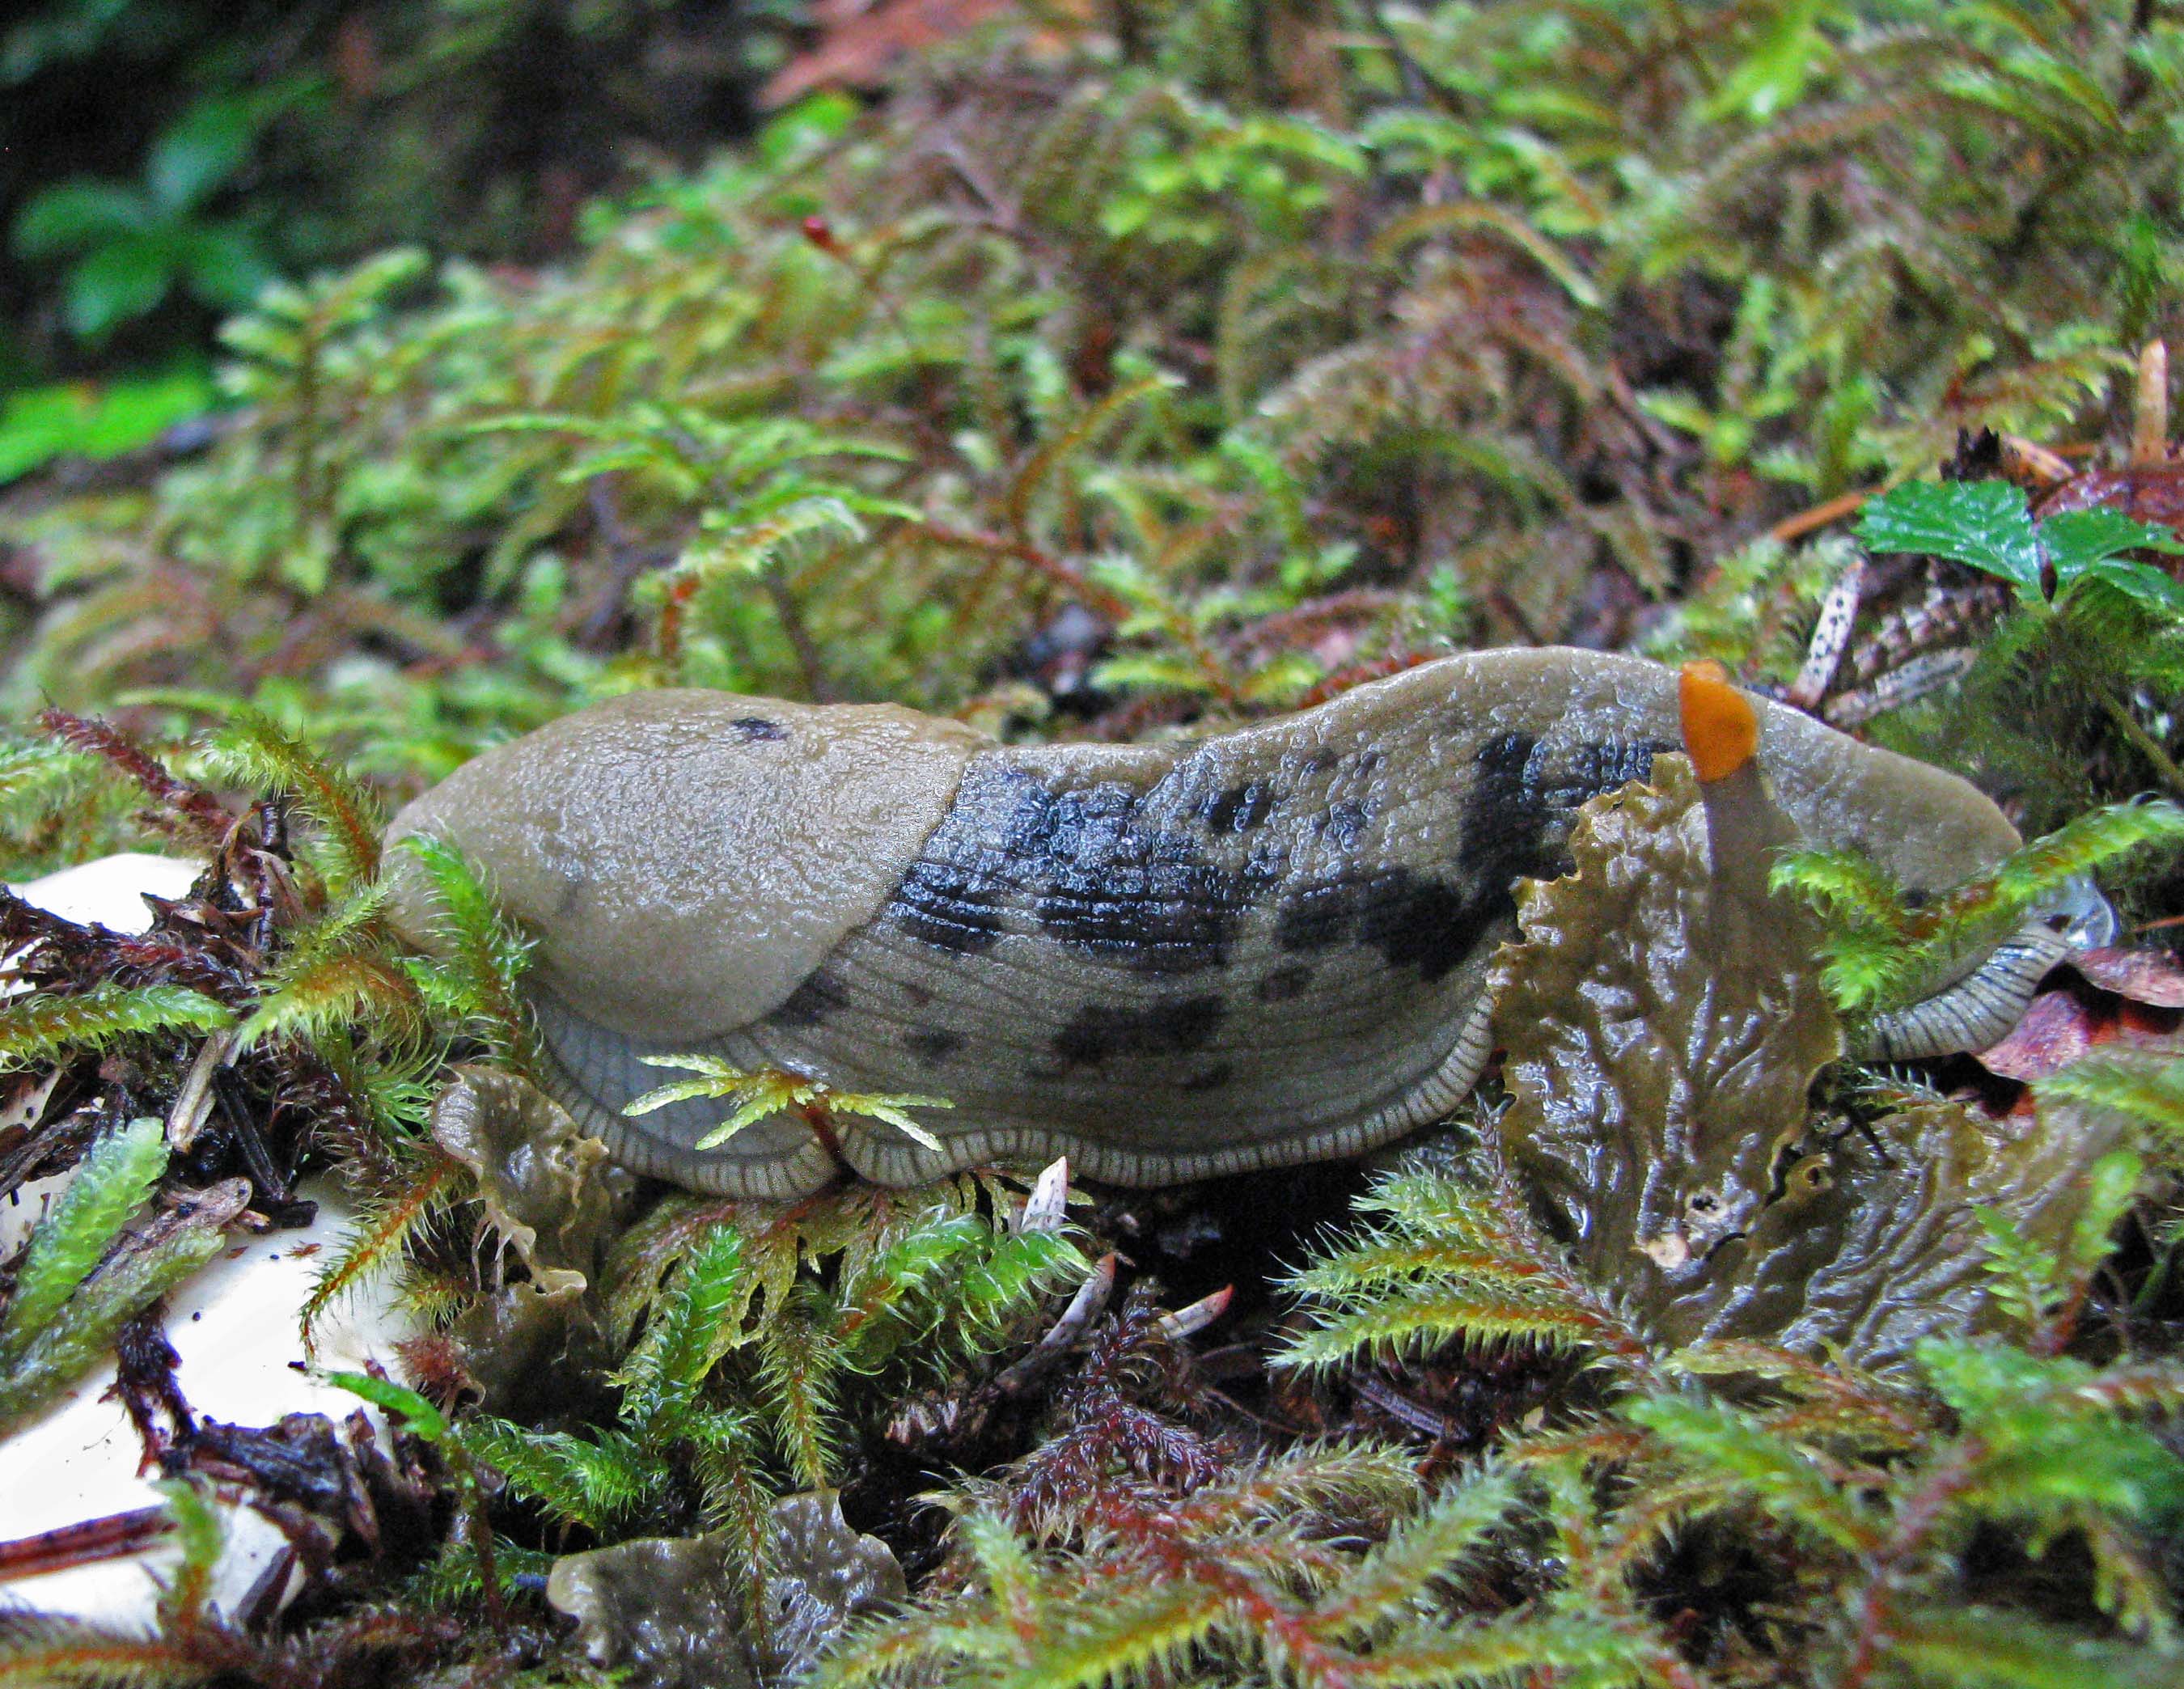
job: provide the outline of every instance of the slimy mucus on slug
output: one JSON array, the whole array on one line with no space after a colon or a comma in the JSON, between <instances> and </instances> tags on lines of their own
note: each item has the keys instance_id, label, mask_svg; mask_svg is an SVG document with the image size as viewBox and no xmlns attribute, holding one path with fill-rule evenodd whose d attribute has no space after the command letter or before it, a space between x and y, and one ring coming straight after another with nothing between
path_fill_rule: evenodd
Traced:
<instances>
[{"instance_id":1,"label":"slimy mucus on slug","mask_svg":"<svg viewBox=\"0 0 2184 1689\"><path fill-rule=\"evenodd\" d=\"M800 1120L761 1121L713 1152L694 1150L720 1111L700 1100L629 1119L621 1107L662 1079L639 1057L697 1052L810 1074L844 1091L940 1093L956 1106L926 1118L940 1153L854 1117L839 1122L839 1157L864 1177L903 1185L995 1157L1067 1155L1089 1177L1141 1185L1356 1152L1443 1115L1468 1091L1489 1052L1487 961L1511 928L1514 881L1554 872L1576 807L1635 778L1682 738L1677 674L1644 660L1562 649L1456 655L1354 690L1312 711L1187 744L1014 747L895 706L812 706L686 689L632 693L478 756L399 815L389 835L442 834L489 872L509 911L539 938L532 998L558 1095L627 1165L702 1190L777 1198L814 1190L839 1171L833 1154ZM1751 717L1758 750L1719 756L1702 724L1692 747L1711 789L1718 862L1764 856L1737 817L1766 814L1810 844L1864 850L1910 889L1936 889L2001 858L2019 839L1996 807L1967 783L1712 681L1692 719ZM1982 1045L2012 1024L2061 942L2036 923L1870 1034L1872 1053L1892 1059ZM396 901L421 926L406 878Z\"/></svg>"}]
</instances>

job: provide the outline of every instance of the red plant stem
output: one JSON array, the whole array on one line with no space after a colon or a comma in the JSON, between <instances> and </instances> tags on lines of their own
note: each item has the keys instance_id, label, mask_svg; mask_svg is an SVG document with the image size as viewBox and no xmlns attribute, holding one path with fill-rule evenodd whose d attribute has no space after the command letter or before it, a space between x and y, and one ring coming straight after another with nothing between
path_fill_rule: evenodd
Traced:
<instances>
[{"instance_id":1,"label":"red plant stem","mask_svg":"<svg viewBox=\"0 0 2184 1689\"><path fill-rule=\"evenodd\" d=\"M1986 1453L1985 1444L1976 1438L1964 1440L1897 1511L1896 1526L1889 1539L1867 1557L1868 1580L1853 1608L1854 1648L1838 1682L1840 1689L1862 1689L1892 1638L1888 1630L1892 1579L1902 1564L1924 1547L1947 1506L1970 1482L1974 1469Z\"/></svg>"},{"instance_id":2,"label":"red plant stem","mask_svg":"<svg viewBox=\"0 0 2184 1689\"><path fill-rule=\"evenodd\" d=\"M1090 581L1079 569L1032 543L921 521L910 525L914 531L937 543L989 554L1014 558L1076 596L1112 621L1122 622L1135 613L1134 607L1125 599Z\"/></svg>"},{"instance_id":3,"label":"red plant stem","mask_svg":"<svg viewBox=\"0 0 2184 1689\"><path fill-rule=\"evenodd\" d=\"M47 708L36 717L40 729L75 750L101 758L134 781L174 817L179 830L190 835L208 852L219 851L234 824L234 818L214 798L177 780L148 752L107 722L81 717L57 708Z\"/></svg>"}]
</instances>

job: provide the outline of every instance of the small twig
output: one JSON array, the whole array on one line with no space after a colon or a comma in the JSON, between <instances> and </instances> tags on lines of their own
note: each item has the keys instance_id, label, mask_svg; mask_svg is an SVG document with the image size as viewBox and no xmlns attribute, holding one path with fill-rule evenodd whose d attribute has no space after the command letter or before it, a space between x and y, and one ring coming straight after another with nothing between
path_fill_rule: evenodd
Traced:
<instances>
[{"instance_id":1,"label":"small twig","mask_svg":"<svg viewBox=\"0 0 2184 1689\"><path fill-rule=\"evenodd\" d=\"M165 1136L172 1151L187 1154L193 1146L214 1102L212 1083L215 1072L225 1064L235 1039L235 1028L217 1029L203 1040L165 1118Z\"/></svg>"},{"instance_id":2,"label":"small twig","mask_svg":"<svg viewBox=\"0 0 2184 1689\"><path fill-rule=\"evenodd\" d=\"M1039 1380L1050 1374L1102 1312L1112 1295L1118 1257L1112 1252L1100 1257L1059 1319L1029 1352L995 1377L991 1388L1003 1397L1025 1394Z\"/></svg>"},{"instance_id":3,"label":"small twig","mask_svg":"<svg viewBox=\"0 0 2184 1689\"><path fill-rule=\"evenodd\" d=\"M1162 1313L1156 1323L1155 1329L1162 1338L1174 1342L1209 1327L1226 1312L1234 1296L1233 1285L1224 1287L1182 1308Z\"/></svg>"},{"instance_id":4,"label":"small twig","mask_svg":"<svg viewBox=\"0 0 2184 1689\"><path fill-rule=\"evenodd\" d=\"M1057 1158L1040 1173L1022 1208L1011 1218L1010 1230L1018 1235L1059 1232L1064 1224L1068 1191L1069 1169L1067 1157Z\"/></svg>"},{"instance_id":5,"label":"small twig","mask_svg":"<svg viewBox=\"0 0 2184 1689\"><path fill-rule=\"evenodd\" d=\"M1856 512L1881 489L1864 488L1842 493L1777 522L1767 531L1769 538L1786 544Z\"/></svg>"},{"instance_id":6,"label":"small twig","mask_svg":"<svg viewBox=\"0 0 2184 1689\"><path fill-rule=\"evenodd\" d=\"M1814 709L1825 696L1847 647L1855 622L1866 577L1866 561L1860 556L1854 558L1823 599L1805 661L1786 694L1788 702L1807 710Z\"/></svg>"},{"instance_id":7,"label":"small twig","mask_svg":"<svg viewBox=\"0 0 2184 1689\"><path fill-rule=\"evenodd\" d=\"M2168 356L2164 341L2156 337L2142 348L2137 360L2131 462L2136 466L2159 465L2167 461L2169 425Z\"/></svg>"},{"instance_id":8,"label":"small twig","mask_svg":"<svg viewBox=\"0 0 2184 1689\"><path fill-rule=\"evenodd\" d=\"M122 1558L149 1547L172 1530L171 1521L164 1507L157 1505L97 1518L0 1543L0 1581L33 1577L71 1567Z\"/></svg>"},{"instance_id":9,"label":"small twig","mask_svg":"<svg viewBox=\"0 0 2184 1689\"><path fill-rule=\"evenodd\" d=\"M1353 1393L1388 1416L1423 1434L1440 1440L1451 1440L1456 1430L1449 1419L1370 1376L1360 1375L1351 1380Z\"/></svg>"},{"instance_id":10,"label":"small twig","mask_svg":"<svg viewBox=\"0 0 2184 1689\"><path fill-rule=\"evenodd\" d=\"M1079 599L1110 620L1119 623L1134 615L1136 607L1121 596L1094 583L1078 568L1034 543L923 521L907 524L911 531L938 543L1016 559Z\"/></svg>"},{"instance_id":11,"label":"small twig","mask_svg":"<svg viewBox=\"0 0 2184 1689\"><path fill-rule=\"evenodd\" d=\"M827 702L833 695L822 655L793 594L776 568L768 568L760 576L761 584L775 610L783 629L797 657L809 698L815 702Z\"/></svg>"}]
</instances>

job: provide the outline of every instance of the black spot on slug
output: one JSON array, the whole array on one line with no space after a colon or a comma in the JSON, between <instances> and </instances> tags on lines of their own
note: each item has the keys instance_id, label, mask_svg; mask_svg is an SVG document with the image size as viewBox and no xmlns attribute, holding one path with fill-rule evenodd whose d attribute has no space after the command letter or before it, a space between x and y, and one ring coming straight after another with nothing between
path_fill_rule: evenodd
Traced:
<instances>
[{"instance_id":1,"label":"black spot on slug","mask_svg":"<svg viewBox=\"0 0 2184 1689\"><path fill-rule=\"evenodd\" d=\"M1277 919L1276 937L1279 948L1285 952L1322 950L1348 942L1354 937L1360 912L1368 895L1368 880L1362 878L1340 878L1311 883L1298 888L1283 900Z\"/></svg>"},{"instance_id":2,"label":"black spot on slug","mask_svg":"<svg viewBox=\"0 0 2184 1689\"><path fill-rule=\"evenodd\" d=\"M961 1048L965 1041L964 1034L945 1028L937 1027L914 1030L905 1035L903 1041L906 1048L923 1064L929 1067L939 1064Z\"/></svg>"},{"instance_id":3,"label":"black spot on slug","mask_svg":"<svg viewBox=\"0 0 2184 1689\"><path fill-rule=\"evenodd\" d=\"M762 717L753 716L736 719L730 724L739 738L744 743L760 741L778 741L787 739L787 732L779 724Z\"/></svg>"},{"instance_id":4,"label":"black spot on slug","mask_svg":"<svg viewBox=\"0 0 2184 1689\"><path fill-rule=\"evenodd\" d=\"M1145 1008L1088 1003L1054 1038L1054 1051L1066 1065L1098 1064L1114 1056L1153 1056L1189 1053L1206 1046L1225 1017L1225 1006L1219 997L1207 995L1156 1003Z\"/></svg>"},{"instance_id":5,"label":"black spot on slug","mask_svg":"<svg viewBox=\"0 0 2184 1689\"><path fill-rule=\"evenodd\" d=\"M1043 931L1058 941L1139 973L1179 975L1222 965L1249 894L1240 876L1209 861L1190 833L1150 825L1138 794L1116 783L1105 783L1078 791L1054 792L1034 785L1024 792L1009 826L1004 850L1034 894L1034 913Z\"/></svg>"},{"instance_id":6,"label":"black spot on slug","mask_svg":"<svg viewBox=\"0 0 2184 1689\"><path fill-rule=\"evenodd\" d=\"M1557 792L1556 800L1574 805L1599 793L1612 790L1631 781L1649 779L1654 755L1676 748L1666 741L1647 740L1636 742L1610 741L1582 743L1572 748L1568 787L1578 794L1574 799Z\"/></svg>"},{"instance_id":7,"label":"black spot on slug","mask_svg":"<svg viewBox=\"0 0 2184 1689\"><path fill-rule=\"evenodd\" d=\"M806 1028L817 1026L831 1015L847 1006L850 999L845 987L822 970L813 973L766 1018L772 1023L782 1027Z\"/></svg>"},{"instance_id":8,"label":"black spot on slug","mask_svg":"<svg viewBox=\"0 0 2184 1689\"><path fill-rule=\"evenodd\" d=\"M1506 891L1518 877L1546 873L1552 865L1542 850L1551 811L1540 781L1544 763L1540 742L1532 735L1513 731L1492 735L1476 751L1473 782L1462 805L1457 861L1475 880Z\"/></svg>"},{"instance_id":9,"label":"black spot on slug","mask_svg":"<svg viewBox=\"0 0 2184 1689\"><path fill-rule=\"evenodd\" d=\"M1276 967L1259 980L1255 989L1257 998L1263 1002L1272 1003L1292 1001L1304 994L1314 976L1314 969L1302 963L1289 963Z\"/></svg>"},{"instance_id":10,"label":"black spot on slug","mask_svg":"<svg viewBox=\"0 0 2184 1689\"><path fill-rule=\"evenodd\" d=\"M1371 807L1362 801L1346 800L1332 804L1316 822L1319 831L1330 850L1345 853L1356 850L1372 817Z\"/></svg>"},{"instance_id":11,"label":"black spot on slug","mask_svg":"<svg viewBox=\"0 0 2184 1689\"><path fill-rule=\"evenodd\" d=\"M1000 906L1008 888L983 877L976 869L946 861L922 858L911 866L890 897L884 913L915 939L956 954L976 954L989 950L1005 931Z\"/></svg>"},{"instance_id":12,"label":"black spot on slug","mask_svg":"<svg viewBox=\"0 0 2184 1689\"><path fill-rule=\"evenodd\" d=\"M1390 967L1414 969L1429 984L1445 977L1468 955L1508 900L1506 887L1473 900L1455 884L1399 867L1312 883L1301 888L1284 901L1277 917L1276 940L1284 951L1316 951L1355 942L1378 950Z\"/></svg>"},{"instance_id":13,"label":"black spot on slug","mask_svg":"<svg viewBox=\"0 0 2184 1689\"><path fill-rule=\"evenodd\" d=\"M1592 741L1558 744L1513 731L1489 738L1476 752L1474 782L1464 799L1457 860L1476 884L1509 887L1520 877L1546 877L1564 870L1561 845L1570 812L1596 794L1649 775L1653 755L1670 747L1661 742Z\"/></svg>"},{"instance_id":14,"label":"black spot on slug","mask_svg":"<svg viewBox=\"0 0 2184 1689\"><path fill-rule=\"evenodd\" d=\"M1427 984L1443 978L1474 953L1492 928L1513 910L1513 885L1518 878L1557 872L1570 811L1595 794L1646 775L1657 745L1613 742L1556 744L1523 733L1494 734L1479 745L1459 815L1454 862L1436 873L1427 866L1384 867L1334 875L1291 888L1278 911L1274 938L1282 951L1309 953L1355 943L1378 950L1390 968L1412 971ZM1332 849L1355 850L1371 812L1362 802L1346 800L1330 805L1316 824ZM1259 989L1266 995L1279 976L1270 975Z\"/></svg>"},{"instance_id":15,"label":"black spot on slug","mask_svg":"<svg viewBox=\"0 0 2184 1689\"><path fill-rule=\"evenodd\" d=\"M1429 984L1445 977L1473 952L1507 897L1468 900L1458 889L1441 880L1408 877L1398 869L1399 883L1389 886L1387 895L1367 906L1361 918L1359 937L1381 952L1390 967L1414 969Z\"/></svg>"},{"instance_id":16,"label":"black spot on slug","mask_svg":"<svg viewBox=\"0 0 2184 1689\"><path fill-rule=\"evenodd\" d=\"M1184 1093L1198 1093L1219 1090L1229 1085L1234 1077L1231 1063L1220 1062L1181 1081L1178 1089Z\"/></svg>"},{"instance_id":17,"label":"black spot on slug","mask_svg":"<svg viewBox=\"0 0 2184 1689\"><path fill-rule=\"evenodd\" d=\"M1205 802L1201 812L1208 830L1217 835L1241 833L1263 826L1273 814L1281 797L1269 781L1254 780L1228 788Z\"/></svg>"},{"instance_id":18,"label":"black spot on slug","mask_svg":"<svg viewBox=\"0 0 2184 1689\"><path fill-rule=\"evenodd\" d=\"M1279 877L1284 860L1279 852L1254 857L1240 872L1211 861L1195 827L1164 825L1150 806L1152 796L1110 781L1080 789L1050 789L1022 770L1001 767L968 776L956 801L895 889L885 911L902 929L922 942L960 954L985 950L1006 931L1035 928L1046 937L1118 967L1147 974L1183 974L1223 965L1242 912L1260 885Z\"/></svg>"}]
</instances>

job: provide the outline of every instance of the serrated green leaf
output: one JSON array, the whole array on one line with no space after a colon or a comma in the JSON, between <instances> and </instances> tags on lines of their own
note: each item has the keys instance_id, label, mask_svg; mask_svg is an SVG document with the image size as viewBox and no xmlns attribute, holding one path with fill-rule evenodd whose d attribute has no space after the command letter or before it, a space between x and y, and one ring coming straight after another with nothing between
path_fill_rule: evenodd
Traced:
<instances>
[{"instance_id":1,"label":"serrated green leaf","mask_svg":"<svg viewBox=\"0 0 2184 1689\"><path fill-rule=\"evenodd\" d=\"M1860 513L1856 533L1869 550L1947 557L2013 583L2023 592L2037 593L2041 572L2041 550L2023 490L2003 482L1907 482L1867 503Z\"/></svg>"}]
</instances>

